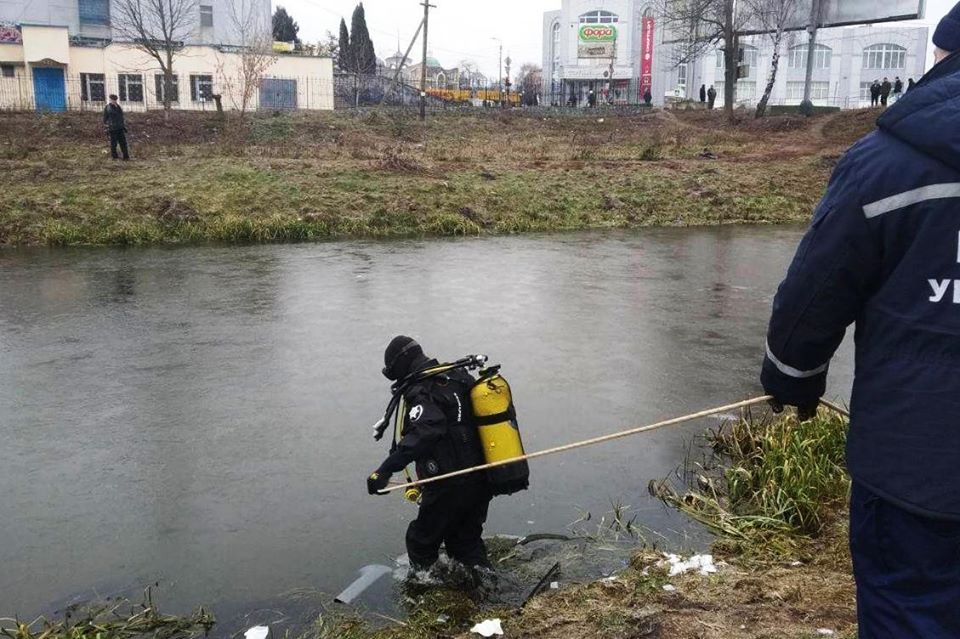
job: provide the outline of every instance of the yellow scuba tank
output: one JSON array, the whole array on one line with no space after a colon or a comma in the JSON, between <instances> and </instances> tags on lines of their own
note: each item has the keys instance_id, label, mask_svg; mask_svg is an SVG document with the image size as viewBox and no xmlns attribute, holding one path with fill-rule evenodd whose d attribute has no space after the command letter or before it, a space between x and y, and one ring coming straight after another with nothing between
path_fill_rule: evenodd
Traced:
<instances>
[{"instance_id":1,"label":"yellow scuba tank","mask_svg":"<svg viewBox=\"0 0 960 639\"><path fill-rule=\"evenodd\" d=\"M483 450L485 462L492 463L524 456L524 450L518 427L510 386L499 373L499 365L480 371L480 378L470 391L472 408ZM495 494L510 494L527 488L529 484L529 467L525 460L487 470L488 479Z\"/></svg>"}]
</instances>

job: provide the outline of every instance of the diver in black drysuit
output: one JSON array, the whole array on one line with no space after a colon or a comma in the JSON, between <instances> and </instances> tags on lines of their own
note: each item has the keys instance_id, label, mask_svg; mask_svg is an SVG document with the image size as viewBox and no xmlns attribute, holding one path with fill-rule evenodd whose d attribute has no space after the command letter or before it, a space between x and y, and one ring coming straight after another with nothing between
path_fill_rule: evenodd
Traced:
<instances>
[{"instance_id":1,"label":"diver in black drysuit","mask_svg":"<svg viewBox=\"0 0 960 639\"><path fill-rule=\"evenodd\" d=\"M484 464L484 457L470 402L470 390L476 380L464 370L458 369L425 380L409 388L404 394L408 412L404 434L396 448L367 480L369 494L375 494L387 486L391 474L402 471L409 463L416 462L417 475L422 479ZM470 567L489 567L486 548L482 539L483 526L493 494L484 473L476 473L423 485L418 517L410 523L406 536L406 546L411 565L415 570L427 570L437 561L440 545L444 545L449 556ZM411 373L435 366L438 362L425 356L419 344L410 337L400 336L391 341L385 352L384 376L393 381L401 380Z\"/></svg>"}]
</instances>

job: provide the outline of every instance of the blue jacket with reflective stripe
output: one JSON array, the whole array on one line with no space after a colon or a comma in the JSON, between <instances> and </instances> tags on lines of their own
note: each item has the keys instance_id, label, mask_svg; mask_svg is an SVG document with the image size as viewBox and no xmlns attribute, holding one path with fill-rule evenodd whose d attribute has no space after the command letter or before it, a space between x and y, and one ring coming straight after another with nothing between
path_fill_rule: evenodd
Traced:
<instances>
[{"instance_id":1,"label":"blue jacket with reflective stripe","mask_svg":"<svg viewBox=\"0 0 960 639\"><path fill-rule=\"evenodd\" d=\"M804 404L817 400L824 392L828 364L851 322L856 324L856 360L847 461L852 476L878 494L919 514L960 519L960 55L954 55L937 65L878 120L878 129L855 144L840 161L774 301L761 380L766 390L785 403Z\"/></svg>"}]
</instances>

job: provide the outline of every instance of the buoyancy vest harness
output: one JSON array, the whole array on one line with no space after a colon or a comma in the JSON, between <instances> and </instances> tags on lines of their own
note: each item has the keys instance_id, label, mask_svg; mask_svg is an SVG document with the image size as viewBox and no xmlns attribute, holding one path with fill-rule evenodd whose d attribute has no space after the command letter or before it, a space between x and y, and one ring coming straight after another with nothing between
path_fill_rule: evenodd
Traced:
<instances>
[{"instance_id":1,"label":"buoyancy vest harness","mask_svg":"<svg viewBox=\"0 0 960 639\"><path fill-rule=\"evenodd\" d=\"M453 362L434 365L412 373L391 386L392 396L383 418L374 426L375 440L380 441L392 421L394 428L394 435L390 452L395 450L403 434L407 415L404 394L415 385L457 370L478 370L478 378L470 389L471 411L477 428L485 462L490 463L522 456L524 452L509 384L500 374L500 366L486 366L488 359L482 355L471 355ZM489 469L486 474L492 493L498 495L510 494L527 488L529 483L529 467L526 460ZM421 493L416 486L405 491L405 497L412 502L418 502ZM404 469L408 483L414 481L408 469Z\"/></svg>"}]
</instances>

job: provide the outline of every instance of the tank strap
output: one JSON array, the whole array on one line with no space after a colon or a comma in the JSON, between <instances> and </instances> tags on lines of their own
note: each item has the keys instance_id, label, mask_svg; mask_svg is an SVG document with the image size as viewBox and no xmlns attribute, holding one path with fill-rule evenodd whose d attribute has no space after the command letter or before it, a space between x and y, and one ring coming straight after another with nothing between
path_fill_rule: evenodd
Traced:
<instances>
[{"instance_id":1,"label":"tank strap","mask_svg":"<svg viewBox=\"0 0 960 639\"><path fill-rule=\"evenodd\" d=\"M479 426L486 426L500 423L502 422L516 419L516 412L512 403L507 411L486 416L475 416L474 419L478 427Z\"/></svg>"}]
</instances>

